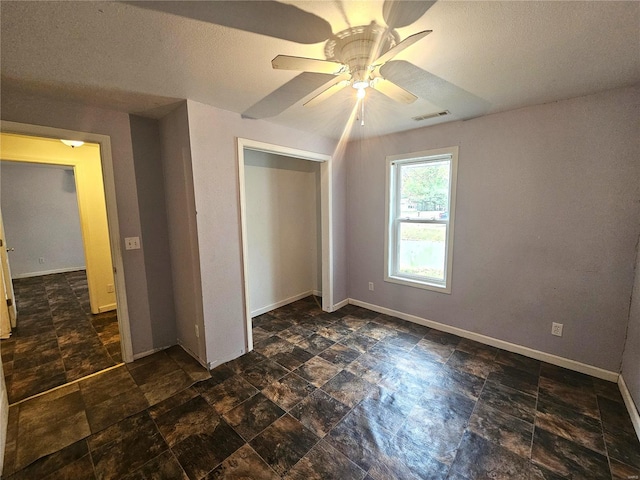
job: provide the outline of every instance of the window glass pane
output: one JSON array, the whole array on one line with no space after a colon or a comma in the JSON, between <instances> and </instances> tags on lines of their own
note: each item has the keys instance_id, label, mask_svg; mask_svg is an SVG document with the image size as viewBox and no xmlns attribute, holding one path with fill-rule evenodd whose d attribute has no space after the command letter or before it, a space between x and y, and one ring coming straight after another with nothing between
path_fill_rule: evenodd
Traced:
<instances>
[{"instance_id":1,"label":"window glass pane","mask_svg":"<svg viewBox=\"0 0 640 480\"><path fill-rule=\"evenodd\" d=\"M398 274L404 274L414 276L423 277L434 280L444 282L445 276L446 229L447 225L443 224L407 223L400 223L400 230L398 250Z\"/></svg>"},{"instance_id":2,"label":"window glass pane","mask_svg":"<svg viewBox=\"0 0 640 480\"><path fill-rule=\"evenodd\" d=\"M449 190L449 160L418 164L400 165L400 218L415 218L437 220L448 220Z\"/></svg>"}]
</instances>

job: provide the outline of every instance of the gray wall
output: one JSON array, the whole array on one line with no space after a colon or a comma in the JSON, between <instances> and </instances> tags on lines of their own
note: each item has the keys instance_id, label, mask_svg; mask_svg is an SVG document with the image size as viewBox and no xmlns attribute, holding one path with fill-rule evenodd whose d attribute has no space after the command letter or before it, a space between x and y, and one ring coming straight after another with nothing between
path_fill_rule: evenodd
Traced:
<instances>
[{"instance_id":1,"label":"gray wall","mask_svg":"<svg viewBox=\"0 0 640 480\"><path fill-rule=\"evenodd\" d=\"M123 244L123 237L141 236L140 216L129 119L128 114L105 109L77 104L14 91L3 87L0 117L4 120L101 134L110 136L113 161L116 198L122 250L133 350L134 354L146 352L163 345L154 345L151 333L155 329L150 313L146 268L143 255L134 250L126 251Z\"/></svg>"},{"instance_id":2,"label":"gray wall","mask_svg":"<svg viewBox=\"0 0 640 480\"><path fill-rule=\"evenodd\" d=\"M628 319L629 300L633 283L636 244L640 230L640 139L638 125L640 88L629 88L447 124L350 144L347 153L349 296L356 299L618 372ZM385 156L456 145L460 147L452 285L451 295L383 282L385 198ZM550 336L551 322L564 323L564 337ZM375 282L375 292L366 289L369 281Z\"/></svg>"},{"instance_id":3,"label":"gray wall","mask_svg":"<svg viewBox=\"0 0 640 480\"><path fill-rule=\"evenodd\" d=\"M170 346L176 344L176 335L172 272L171 268L166 210L165 205L164 180L160 147L160 135L158 121L131 115L130 124L142 238L141 243L142 249L136 252L143 256L147 275L147 290L152 330L150 332L155 347Z\"/></svg>"},{"instance_id":4,"label":"gray wall","mask_svg":"<svg viewBox=\"0 0 640 480\"><path fill-rule=\"evenodd\" d=\"M622 369L621 373L635 403L637 409L640 410L640 253L636 258L635 280L626 341L624 349Z\"/></svg>"},{"instance_id":5,"label":"gray wall","mask_svg":"<svg viewBox=\"0 0 640 480\"><path fill-rule=\"evenodd\" d=\"M32 276L59 271L79 270L85 268L83 245L73 168L50 165L45 165L3 161L0 165L0 183L1 205L8 246L16 249L9 256L13 278ZM41 257L45 263L38 262Z\"/></svg>"},{"instance_id":6,"label":"gray wall","mask_svg":"<svg viewBox=\"0 0 640 480\"><path fill-rule=\"evenodd\" d=\"M188 100L187 103L197 218L198 243L200 248L200 268L202 277L203 309L206 330L207 360L214 365L239 356L245 347L244 295L241 257L237 146L237 137L245 138L319 153L332 154L335 148L335 142L304 132L295 130L264 121L242 119L240 115ZM346 264L338 254L334 259L334 276L338 289L346 285ZM334 249L342 253L345 235L344 225L337 222L333 217ZM335 173L341 171L333 168L334 191L333 208L336 213L346 208L341 201L340 185ZM341 291L334 288L334 302L346 297L346 289ZM334 165L341 160L335 156Z\"/></svg>"},{"instance_id":7,"label":"gray wall","mask_svg":"<svg viewBox=\"0 0 640 480\"><path fill-rule=\"evenodd\" d=\"M193 189L193 176L191 166L191 152L186 101L162 119L160 125L162 144L162 167L164 174L164 185L166 197L166 212L167 216L175 308L175 323L178 342L193 353L201 362L206 363L206 353L205 332L202 309L202 288L200 276L200 266L195 204ZM195 326L198 325L199 339L196 335Z\"/></svg>"}]
</instances>

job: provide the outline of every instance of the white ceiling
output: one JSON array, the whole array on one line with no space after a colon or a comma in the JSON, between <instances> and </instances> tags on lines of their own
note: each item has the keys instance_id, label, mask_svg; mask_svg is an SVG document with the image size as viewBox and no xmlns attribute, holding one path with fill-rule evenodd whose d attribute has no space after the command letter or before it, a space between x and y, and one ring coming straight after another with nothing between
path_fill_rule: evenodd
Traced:
<instances>
[{"instance_id":1,"label":"white ceiling","mask_svg":"<svg viewBox=\"0 0 640 480\"><path fill-rule=\"evenodd\" d=\"M3 95L15 88L157 117L178 100L187 98L241 114L299 74L271 68L270 60L280 54L324 59L324 46L329 35L353 25L385 24L382 1L308 1L264 2L249 4L251 15L246 15L246 3L229 7L228 2L196 2L179 15L158 10L172 7L115 2L1 1L1 64ZM410 25L396 29L401 39L424 29L434 32L401 53L388 66L388 75L422 98L410 105L397 104L376 91L368 94L365 106L365 127L355 126L351 135L377 135L574 97L640 82L640 2L619 2L474 2L438 1ZM313 96L311 90L291 107L266 120L336 138L342 134L355 104L355 90L346 88L315 108L302 107L303 102ZM449 109L451 116L416 123L411 117ZM271 35L293 38L291 30L313 43L304 44ZM244 30L219 24L240 26Z\"/></svg>"}]
</instances>

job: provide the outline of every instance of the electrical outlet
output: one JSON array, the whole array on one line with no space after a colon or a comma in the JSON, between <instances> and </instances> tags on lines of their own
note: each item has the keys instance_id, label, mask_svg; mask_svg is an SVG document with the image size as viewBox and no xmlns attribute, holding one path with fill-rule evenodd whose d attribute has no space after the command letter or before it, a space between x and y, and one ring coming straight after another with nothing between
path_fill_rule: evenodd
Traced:
<instances>
[{"instance_id":1,"label":"electrical outlet","mask_svg":"<svg viewBox=\"0 0 640 480\"><path fill-rule=\"evenodd\" d=\"M45 261L44 257L40 257L38 260L39 264L44 264L45 262Z\"/></svg>"},{"instance_id":2,"label":"electrical outlet","mask_svg":"<svg viewBox=\"0 0 640 480\"><path fill-rule=\"evenodd\" d=\"M551 331L552 335L561 337L563 332L563 324L553 322Z\"/></svg>"},{"instance_id":3,"label":"electrical outlet","mask_svg":"<svg viewBox=\"0 0 640 480\"><path fill-rule=\"evenodd\" d=\"M140 249L140 242L139 237L125 237L124 242L125 240L125 249L127 250Z\"/></svg>"},{"instance_id":4,"label":"electrical outlet","mask_svg":"<svg viewBox=\"0 0 640 480\"><path fill-rule=\"evenodd\" d=\"M108 284L107 287L107 293L113 293L114 291L114 285L112 284Z\"/></svg>"},{"instance_id":5,"label":"electrical outlet","mask_svg":"<svg viewBox=\"0 0 640 480\"><path fill-rule=\"evenodd\" d=\"M199 337L199 328L197 324L195 326L195 334L198 339Z\"/></svg>"},{"instance_id":6,"label":"electrical outlet","mask_svg":"<svg viewBox=\"0 0 640 480\"><path fill-rule=\"evenodd\" d=\"M373 282L369 282L368 287L370 291L374 291L374 284Z\"/></svg>"}]
</instances>

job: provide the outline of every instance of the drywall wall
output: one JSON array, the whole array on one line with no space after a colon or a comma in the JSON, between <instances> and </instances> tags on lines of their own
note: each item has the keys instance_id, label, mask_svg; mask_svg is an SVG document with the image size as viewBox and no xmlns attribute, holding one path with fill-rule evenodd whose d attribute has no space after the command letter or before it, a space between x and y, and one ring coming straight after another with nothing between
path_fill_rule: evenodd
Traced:
<instances>
[{"instance_id":1,"label":"drywall wall","mask_svg":"<svg viewBox=\"0 0 640 480\"><path fill-rule=\"evenodd\" d=\"M162 166L164 181L167 220L175 311L175 320L177 339L179 343L197 357L201 362L206 363L206 353L205 330L202 306L202 287L200 275L200 264L191 160L187 106L186 102L160 120L160 129L162 149Z\"/></svg>"},{"instance_id":2,"label":"drywall wall","mask_svg":"<svg viewBox=\"0 0 640 480\"><path fill-rule=\"evenodd\" d=\"M247 149L245 153L245 185L249 288L250 309L254 316L282 305L285 301L309 292L318 291L321 285L321 260L319 256L320 220L319 199L320 163L276 155Z\"/></svg>"},{"instance_id":3,"label":"drywall wall","mask_svg":"<svg viewBox=\"0 0 640 480\"><path fill-rule=\"evenodd\" d=\"M635 278L626 340L624 348L621 373L634 402L636 406L636 409L640 411L640 254L636 257Z\"/></svg>"},{"instance_id":4,"label":"drywall wall","mask_svg":"<svg viewBox=\"0 0 640 480\"><path fill-rule=\"evenodd\" d=\"M67 102L17 91L3 86L0 116L2 120L108 135L111 140L111 150L112 154L119 226L121 241L124 237L141 236L140 219L129 120L129 116L125 113ZM154 349L153 338L149 333L152 329L152 320L150 316L146 270L143 257L134 251L126 251L121 242L129 319L130 319L132 344L134 353L148 352Z\"/></svg>"},{"instance_id":5,"label":"drywall wall","mask_svg":"<svg viewBox=\"0 0 640 480\"><path fill-rule=\"evenodd\" d=\"M206 329L207 359L209 363L215 365L239 356L245 349L245 322L242 266L241 257L237 146L237 137L332 155L335 149L335 142L310 134L263 121L242 119L240 115L188 100L187 104L193 173L202 284L204 324ZM345 237L345 225L339 223L340 219L334 216L332 223L334 242L333 270L334 276L334 303L346 298L346 259L342 256L345 249L341 243ZM338 212L346 206L340 203L343 194L339 192L340 184L336 176L344 172L339 167L343 160L338 154L332 157L333 193L333 211Z\"/></svg>"},{"instance_id":6,"label":"drywall wall","mask_svg":"<svg viewBox=\"0 0 640 480\"><path fill-rule=\"evenodd\" d=\"M130 115L130 125L140 218L142 249L137 251L143 255L147 276L147 287L150 315L153 320L151 334L155 346L170 346L175 344L176 336L172 273L171 269L167 221L165 204L164 181L161 154L159 125L156 120Z\"/></svg>"},{"instance_id":7,"label":"drywall wall","mask_svg":"<svg viewBox=\"0 0 640 480\"><path fill-rule=\"evenodd\" d=\"M411 131L350 144L347 153L349 296L355 299L564 357L618 373L627 324L637 241L640 230L640 142L638 118L640 88L630 88ZM384 282L385 188L385 156L459 145L459 160L452 285L451 295ZM564 337L550 336L552 321L564 324ZM368 282L375 283L375 292L368 291Z\"/></svg>"},{"instance_id":8,"label":"drywall wall","mask_svg":"<svg viewBox=\"0 0 640 480\"><path fill-rule=\"evenodd\" d=\"M15 249L9 253L13 278L19 278L57 272L84 269L85 263L73 168L53 165L30 164L4 161L0 163L0 197L8 246Z\"/></svg>"}]
</instances>

